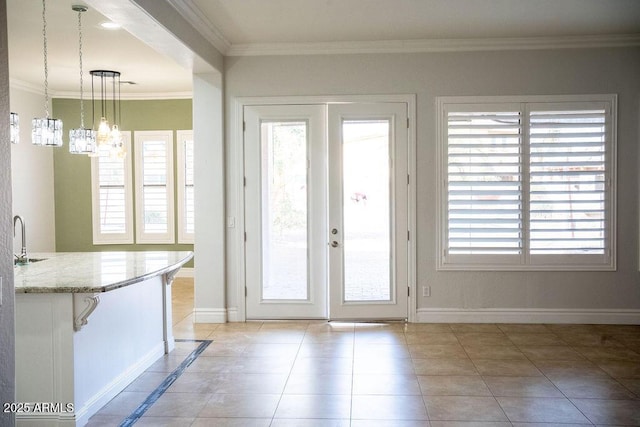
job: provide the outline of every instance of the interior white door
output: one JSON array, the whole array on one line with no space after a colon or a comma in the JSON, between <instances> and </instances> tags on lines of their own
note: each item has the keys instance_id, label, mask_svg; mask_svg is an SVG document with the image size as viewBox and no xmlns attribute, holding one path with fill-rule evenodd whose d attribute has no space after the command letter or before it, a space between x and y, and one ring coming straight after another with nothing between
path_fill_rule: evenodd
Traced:
<instances>
[{"instance_id":1,"label":"interior white door","mask_svg":"<svg viewBox=\"0 0 640 427\"><path fill-rule=\"evenodd\" d=\"M327 277L326 150L326 106L322 105L244 106L245 136L245 240L246 315L249 319L327 318Z\"/></svg>"},{"instance_id":2,"label":"interior white door","mask_svg":"<svg viewBox=\"0 0 640 427\"><path fill-rule=\"evenodd\" d=\"M407 103L382 103L368 104L358 103L353 104L333 104L328 106L328 136L329 160L328 164L329 242L329 319L407 319L408 301L408 153Z\"/></svg>"}]
</instances>

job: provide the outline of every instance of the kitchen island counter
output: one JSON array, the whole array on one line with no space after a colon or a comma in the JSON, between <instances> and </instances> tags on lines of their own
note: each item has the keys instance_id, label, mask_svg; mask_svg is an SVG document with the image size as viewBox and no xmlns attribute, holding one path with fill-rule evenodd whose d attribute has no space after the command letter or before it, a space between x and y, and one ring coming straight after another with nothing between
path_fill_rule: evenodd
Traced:
<instances>
[{"instance_id":1,"label":"kitchen island counter","mask_svg":"<svg viewBox=\"0 0 640 427\"><path fill-rule=\"evenodd\" d=\"M193 257L193 253L186 251L147 251L143 252L74 252L40 253L29 254L29 258L39 260L25 265L19 265L14 268L16 293L96 293L109 291L134 284L155 276L174 273Z\"/></svg>"},{"instance_id":2,"label":"kitchen island counter","mask_svg":"<svg viewBox=\"0 0 640 427\"><path fill-rule=\"evenodd\" d=\"M21 413L16 415L17 426L84 426L90 417L160 358L176 346L172 332L171 283L178 270L193 257L192 252L150 251L146 252L43 253L31 254L32 258L40 261L14 267L16 294L16 402L45 402L61 411L44 413Z\"/></svg>"}]
</instances>

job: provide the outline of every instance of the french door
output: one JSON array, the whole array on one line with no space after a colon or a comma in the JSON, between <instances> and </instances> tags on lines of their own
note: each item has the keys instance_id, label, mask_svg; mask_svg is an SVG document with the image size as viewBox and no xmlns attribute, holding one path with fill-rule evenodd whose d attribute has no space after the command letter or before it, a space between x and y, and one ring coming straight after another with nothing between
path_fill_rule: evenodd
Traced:
<instances>
[{"instance_id":1,"label":"french door","mask_svg":"<svg viewBox=\"0 0 640 427\"><path fill-rule=\"evenodd\" d=\"M408 255L408 200L407 105L403 103L349 103L341 104L244 106L245 232L246 313L248 319L328 318L333 319L402 319L407 317Z\"/></svg>"}]
</instances>

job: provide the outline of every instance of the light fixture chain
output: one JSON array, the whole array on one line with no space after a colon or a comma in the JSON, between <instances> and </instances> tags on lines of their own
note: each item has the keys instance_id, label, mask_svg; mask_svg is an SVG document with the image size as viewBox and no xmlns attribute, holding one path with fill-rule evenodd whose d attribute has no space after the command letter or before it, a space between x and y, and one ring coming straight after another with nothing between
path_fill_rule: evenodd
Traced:
<instances>
[{"instance_id":1,"label":"light fixture chain","mask_svg":"<svg viewBox=\"0 0 640 427\"><path fill-rule=\"evenodd\" d=\"M45 104L45 108L46 118L49 118L49 106L48 83L48 69L47 46L47 34L46 30L47 26L46 17L46 0L43 0L42 16L43 20L43 29L42 33L43 35L43 45L44 67L44 86Z\"/></svg>"}]
</instances>

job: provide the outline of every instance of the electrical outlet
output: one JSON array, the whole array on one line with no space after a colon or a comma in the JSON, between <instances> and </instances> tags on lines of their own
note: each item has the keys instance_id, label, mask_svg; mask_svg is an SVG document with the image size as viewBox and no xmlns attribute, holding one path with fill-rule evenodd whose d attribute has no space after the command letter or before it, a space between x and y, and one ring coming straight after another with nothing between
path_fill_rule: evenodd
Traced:
<instances>
[{"instance_id":1,"label":"electrical outlet","mask_svg":"<svg viewBox=\"0 0 640 427\"><path fill-rule=\"evenodd\" d=\"M431 295L431 290L430 286L423 286L423 297L430 297Z\"/></svg>"}]
</instances>

